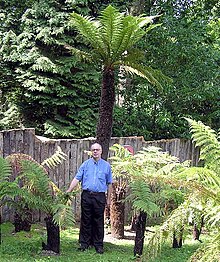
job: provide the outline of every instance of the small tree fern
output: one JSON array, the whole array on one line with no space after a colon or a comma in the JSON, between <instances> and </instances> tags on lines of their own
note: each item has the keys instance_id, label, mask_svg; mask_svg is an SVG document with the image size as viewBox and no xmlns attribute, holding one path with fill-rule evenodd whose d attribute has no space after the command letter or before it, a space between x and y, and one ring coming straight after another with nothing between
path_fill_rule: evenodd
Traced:
<instances>
[{"instance_id":1,"label":"small tree fern","mask_svg":"<svg viewBox=\"0 0 220 262\"><path fill-rule=\"evenodd\" d=\"M146 261L150 258L157 256L162 243L170 231L171 225L180 224L180 219L186 224L189 220L190 215L195 214L200 214L200 218L203 217L205 221L215 232L214 236L208 244L205 244L197 250L195 254L191 257L190 261L214 261L219 261L220 255L220 232L219 228L220 218L220 171L220 143L218 139L218 135L209 127L200 122L188 119L193 140L196 145L200 147L200 159L203 165L202 167L196 167L184 166L170 173L168 177L160 176L160 180L165 183L170 182L175 186L187 188L188 192L182 205L172 212L170 216L148 242L147 250L141 261ZM154 249L158 251L158 252L149 252Z\"/></svg>"},{"instance_id":2,"label":"small tree fern","mask_svg":"<svg viewBox=\"0 0 220 262\"><path fill-rule=\"evenodd\" d=\"M131 201L134 209L139 211L139 215L137 219L140 231L140 235L136 230L136 238L134 252L135 255L142 255L144 232L145 234L146 217L149 217L161 215L165 203L168 198L165 198L164 190L169 190L174 199L176 189L173 189L167 185L163 186L158 179L159 174L162 173L165 177L170 170L179 165L178 159L162 151L156 147L152 147L144 148L133 156L127 152L121 145L115 145L111 148L116 152L116 156L111 157L113 173L116 177L121 177L125 178L129 181L129 185L131 192L126 199ZM142 243L142 247L137 247L138 243ZM143 226L141 223L144 221Z\"/></svg>"},{"instance_id":3,"label":"small tree fern","mask_svg":"<svg viewBox=\"0 0 220 262\"><path fill-rule=\"evenodd\" d=\"M38 210L43 211L46 215L45 219L47 227L47 244L43 244L43 249L50 250L59 253L60 240L59 229L62 226L72 225L74 221L71 205L71 197L57 187L55 183L50 179L46 170L42 165L38 163L30 156L23 154L12 154L5 159L0 157L0 167L2 167L0 173L0 198L1 204L6 204L14 207L18 215L23 216L25 215L25 211ZM50 167L54 167L60 163L65 159L65 155L59 147L53 156L43 162L43 163Z\"/></svg>"}]
</instances>

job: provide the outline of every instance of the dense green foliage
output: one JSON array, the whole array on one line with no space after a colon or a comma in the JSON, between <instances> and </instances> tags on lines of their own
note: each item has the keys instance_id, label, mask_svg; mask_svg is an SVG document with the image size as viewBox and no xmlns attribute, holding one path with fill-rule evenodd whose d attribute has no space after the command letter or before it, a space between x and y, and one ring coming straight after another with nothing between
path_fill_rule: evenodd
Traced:
<instances>
[{"instance_id":1,"label":"dense green foliage","mask_svg":"<svg viewBox=\"0 0 220 262\"><path fill-rule=\"evenodd\" d=\"M41 210L48 216L52 216L55 222L60 225L72 224L74 220L72 212L70 196L65 194L62 190L58 188L55 184L49 177L44 165L52 169L62 162L66 155L59 148L51 157L47 159L41 164L37 163L31 156L23 154L12 154L5 158L1 157L0 160L0 207L5 205L12 206L16 212L24 219L26 218L24 210L28 209L31 210Z\"/></svg>"},{"instance_id":2,"label":"dense green foliage","mask_svg":"<svg viewBox=\"0 0 220 262\"><path fill-rule=\"evenodd\" d=\"M151 86L136 80L130 80L121 91L122 95L125 97L122 107L115 107L115 119L113 132L123 136L127 134L140 135L144 135L146 139L152 139L179 137L185 137L188 133L188 128L181 116L190 116L194 119L200 120L216 129L220 128L219 124L220 115L219 104L220 90L219 85L220 81L219 72L220 43L219 34L219 5L218 1L158 1L151 5L145 4L145 11L152 15L160 13L159 21L163 24L150 33L141 44L142 48L145 50L146 60L152 67L161 69L163 73L172 79L172 83L163 85L164 89L160 92L153 90Z\"/></svg>"},{"instance_id":3,"label":"dense green foliage","mask_svg":"<svg viewBox=\"0 0 220 262\"><path fill-rule=\"evenodd\" d=\"M97 107L99 100L99 93L97 86L99 83L99 78L94 67L85 66L79 63L76 58L72 57L66 47L67 44L80 45L80 42L75 39L75 35L69 24L69 13L75 10L74 1L67 1L70 3L63 3L63 1L34 1L18 11L14 14L9 11L15 4L5 1L6 8L1 9L2 18L1 25L8 23L13 15L20 22L16 24L12 21L8 28L1 32L1 46L2 58L6 66L5 70L2 74L6 80L1 82L2 90L2 110L8 112L4 115L8 116L13 104L15 106L13 110L17 109L20 115L15 114L5 118L0 124L5 128L14 127L14 122L11 122L11 118L20 125L36 127L38 133L43 133L51 136L78 137L94 135L95 131ZM88 12L86 0L82 5L82 12ZM19 116L19 122L13 119ZM12 24L15 27L13 31Z\"/></svg>"},{"instance_id":4,"label":"dense green foliage","mask_svg":"<svg viewBox=\"0 0 220 262\"><path fill-rule=\"evenodd\" d=\"M64 1L59 0L37 1L16 1L2 0L0 4L0 103L1 107L0 124L1 129L20 127L35 127L38 134L46 134L52 137L77 137L94 136L98 117L98 108L100 93L101 80L96 67L81 63L77 58L70 55L68 45L89 50L69 25L69 14L75 11L80 14L95 17L110 3L119 9L137 15L144 13L148 15L162 15L156 20L162 25L153 30L140 42L139 46L145 53L146 64L161 71L173 81L162 83L163 90L155 90L151 84L133 77L126 77L119 75L118 98L120 103L115 106L113 132L113 136L144 135L145 139L152 139L178 137L185 137L188 133L187 126L181 117L185 116L202 121L213 128L218 130L220 121L219 102L219 60L220 52L219 43L220 39L219 26L219 1L215 0L181 1L154 1L128 0L124 2L120 1L76 1L72 0Z\"/></svg>"}]
</instances>

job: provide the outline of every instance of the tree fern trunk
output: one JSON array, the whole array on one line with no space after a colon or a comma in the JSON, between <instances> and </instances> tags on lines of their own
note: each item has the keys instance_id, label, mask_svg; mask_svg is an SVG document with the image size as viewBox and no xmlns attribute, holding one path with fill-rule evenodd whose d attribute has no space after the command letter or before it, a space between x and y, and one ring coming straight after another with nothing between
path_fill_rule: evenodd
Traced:
<instances>
[{"instance_id":1,"label":"tree fern trunk","mask_svg":"<svg viewBox=\"0 0 220 262\"><path fill-rule=\"evenodd\" d=\"M97 142L101 144L103 149L102 158L106 160L108 156L109 145L112 133L113 115L113 110L115 99L114 75L114 70L110 68L104 68L103 73L102 85L100 102L99 111L99 119L96 132Z\"/></svg>"},{"instance_id":2,"label":"tree fern trunk","mask_svg":"<svg viewBox=\"0 0 220 262\"><path fill-rule=\"evenodd\" d=\"M178 237L175 231L173 234L173 240L172 247L175 248L181 248L182 246L183 229L181 229L179 235L178 233Z\"/></svg>"},{"instance_id":3,"label":"tree fern trunk","mask_svg":"<svg viewBox=\"0 0 220 262\"><path fill-rule=\"evenodd\" d=\"M135 238L134 255L135 257L136 255L141 256L143 252L144 239L145 235L146 222L147 216L147 214L145 212L141 211L139 215L137 217L135 225L136 234Z\"/></svg>"},{"instance_id":4,"label":"tree fern trunk","mask_svg":"<svg viewBox=\"0 0 220 262\"><path fill-rule=\"evenodd\" d=\"M204 217L201 218L201 223L199 228L198 226L195 222L193 228L193 239L196 240L197 240L201 242L200 238L199 240L201 234L202 228L204 224Z\"/></svg>"},{"instance_id":5,"label":"tree fern trunk","mask_svg":"<svg viewBox=\"0 0 220 262\"><path fill-rule=\"evenodd\" d=\"M43 241L42 246L43 250L53 251L54 252L58 254L60 253L60 230L58 225L53 222L53 218L54 217L50 216L46 218L45 219L46 223L47 235L47 243L46 245Z\"/></svg>"},{"instance_id":6,"label":"tree fern trunk","mask_svg":"<svg viewBox=\"0 0 220 262\"><path fill-rule=\"evenodd\" d=\"M123 239L124 237L124 210L125 206L124 205L124 201L122 201L125 197L125 190L118 187L117 183L114 183L112 186L112 191L111 204L110 213L111 229L111 233L113 237L119 239Z\"/></svg>"}]
</instances>

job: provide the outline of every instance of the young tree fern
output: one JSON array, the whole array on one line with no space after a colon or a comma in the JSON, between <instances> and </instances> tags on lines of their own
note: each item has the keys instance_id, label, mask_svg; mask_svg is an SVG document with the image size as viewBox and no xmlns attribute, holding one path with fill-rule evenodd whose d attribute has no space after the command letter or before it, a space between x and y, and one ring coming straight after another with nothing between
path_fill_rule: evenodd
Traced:
<instances>
[{"instance_id":1,"label":"young tree fern","mask_svg":"<svg viewBox=\"0 0 220 262\"><path fill-rule=\"evenodd\" d=\"M43 243L43 249L47 250L51 250L59 254L60 246L60 241L59 228L62 226L72 225L74 221L71 206L71 197L58 188L54 182L50 179L46 170L42 165L38 163L30 156L23 154L12 154L5 159L0 157L0 167L1 165L0 178L1 182L0 187L0 199L3 204L12 205L18 214L24 215L27 210L42 210L46 215L45 219L47 228L47 244ZM53 167L60 163L64 158L65 155L59 147L57 152L43 163ZM12 167L13 174L10 172Z\"/></svg>"},{"instance_id":2,"label":"young tree fern","mask_svg":"<svg viewBox=\"0 0 220 262\"><path fill-rule=\"evenodd\" d=\"M194 214L199 211L205 222L215 231L215 235L208 244L204 244L192 257L189 261L195 261L195 259L199 261L219 261L220 255L220 232L219 228L220 218L220 174L219 170L220 162L220 143L215 132L209 127L200 122L189 119L187 119L190 125L193 140L196 145L200 147L200 159L203 165L202 167L191 167L183 166L179 169L172 172L166 177L162 176L162 180L166 183L172 180L172 184L186 188L189 192L186 196L184 203L180 207L173 211L173 212L160 228L152 237L149 241L147 251L154 249L159 251L159 248L172 227L173 224L179 224L180 218L186 224L190 216L191 211L193 210ZM154 253L146 252L142 259L143 262L150 257L154 257L158 255L158 252Z\"/></svg>"},{"instance_id":3,"label":"young tree fern","mask_svg":"<svg viewBox=\"0 0 220 262\"><path fill-rule=\"evenodd\" d=\"M162 185L158 179L159 174L167 175L174 167L179 165L179 162L177 158L169 155L156 147L152 147L144 148L133 156L124 152L128 151L119 145L115 145L111 148L116 152L116 156L111 157L113 173L116 177L122 177L127 179L131 192L126 199L131 201L134 209L139 211L139 215L135 220L141 232L140 235L136 229L136 239L139 238L136 242L142 243L142 248L135 244L134 253L136 255L142 255L143 243L146 221L146 217L151 217L160 214L165 204L168 204L169 200L165 196L165 191L169 190L169 194L171 194L173 199L175 199L175 190L170 187Z\"/></svg>"}]
</instances>

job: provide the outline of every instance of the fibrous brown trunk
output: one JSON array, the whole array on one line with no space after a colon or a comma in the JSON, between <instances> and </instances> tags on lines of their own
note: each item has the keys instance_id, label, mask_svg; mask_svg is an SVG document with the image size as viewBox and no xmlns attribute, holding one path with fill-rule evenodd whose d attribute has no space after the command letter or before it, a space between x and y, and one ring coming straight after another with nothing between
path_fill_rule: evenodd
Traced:
<instances>
[{"instance_id":1,"label":"fibrous brown trunk","mask_svg":"<svg viewBox=\"0 0 220 262\"><path fill-rule=\"evenodd\" d=\"M111 228L111 233L113 237L119 239L123 239L124 237L124 210L125 208L124 201L123 201L125 197L125 189L119 186L117 182L112 184L112 189L110 214Z\"/></svg>"},{"instance_id":2,"label":"fibrous brown trunk","mask_svg":"<svg viewBox=\"0 0 220 262\"><path fill-rule=\"evenodd\" d=\"M54 223L53 218L54 217L50 216L46 218L45 218L47 233L47 243L42 242L42 246L43 250L53 251L54 252L58 254L60 253L60 230L58 225Z\"/></svg>"},{"instance_id":3,"label":"fibrous brown trunk","mask_svg":"<svg viewBox=\"0 0 220 262\"><path fill-rule=\"evenodd\" d=\"M139 255L137 256L141 256L143 252L144 240L145 236L145 232L146 224L147 214L145 212L141 211L139 215L137 216L135 226L136 233L135 240L134 252L134 256Z\"/></svg>"},{"instance_id":4,"label":"fibrous brown trunk","mask_svg":"<svg viewBox=\"0 0 220 262\"><path fill-rule=\"evenodd\" d=\"M114 69L108 68L104 68L103 70L103 74L102 85L100 102L99 109L99 119L97 127L96 136L96 142L100 143L102 146L102 158L106 160L108 156L109 145L112 133L113 115L113 110L115 99L114 75Z\"/></svg>"}]
</instances>

